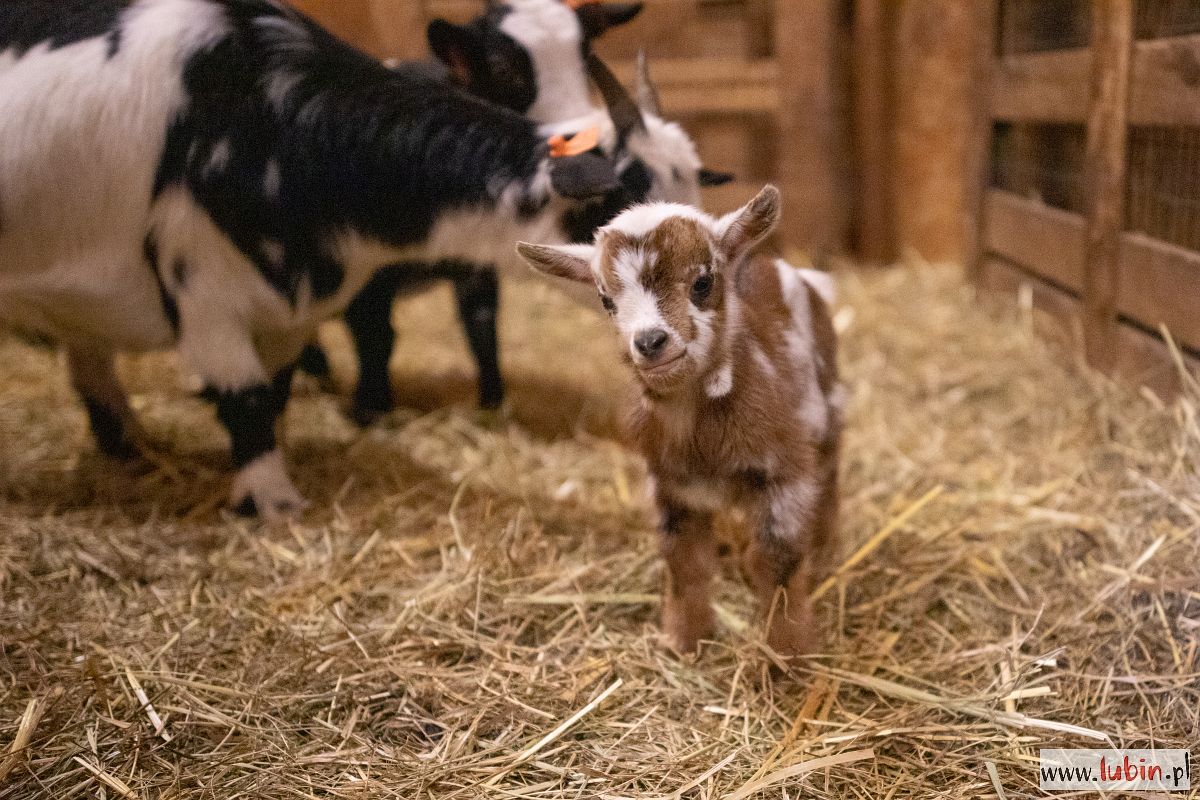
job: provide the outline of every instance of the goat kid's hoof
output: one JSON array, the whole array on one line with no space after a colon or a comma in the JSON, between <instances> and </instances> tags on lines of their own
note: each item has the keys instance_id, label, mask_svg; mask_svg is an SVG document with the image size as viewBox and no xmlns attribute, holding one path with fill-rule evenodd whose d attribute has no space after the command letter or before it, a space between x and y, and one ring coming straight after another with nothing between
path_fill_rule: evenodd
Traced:
<instances>
[{"instance_id":1,"label":"goat kid's hoof","mask_svg":"<svg viewBox=\"0 0 1200 800\"><path fill-rule=\"evenodd\" d=\"M361 427L370 426L389 413L394 409L394 402L389 394L385 395L378 393L361 393L356 395L349 411L350 418Z\"/></svg>"},{"instance_id":2,"label":"goat kid's hoof","mask_svg":"<svg viewBox=\"0 0 1200 800\"><path fill-rule=\"evenodd\" d=\"M792 659L808 654L814 650L816 636L809 621L799 621L777 617L772 623L767 633L767 645L776 653L784 659Z\"/></svg>"},{"instance_id":3,"label":"goat kid's hoof","mask_svg":"<svg viewBox=\"0 0 1200 800\"><path fill-rule=\"evenodd\" d=\"M240 471L235 479L230 496L230 508L245 516L258 516L268 521L298 518L310 505L291 482L283 470L282 458L277 451L263 456Z\"/></svg>"},{"instance_id":4,"label":"goat kid's hoof","mask_svg":"<svg viewBox=\"0 0 1200 800\"><path fill-rule=\"evenodd\" d=\"M284 500L264 501L266 505L260 505L260 501L251 496L246 496L235 504L231 500L231 509L240 516L251 518L260 518L268 522L292 520L301 517L310 504L302 498L298 500L288 499Z\"/></svg>"},{"instance_id":5,"label":"goat kid's hoof","mask_svg":"<svg viewBox=\"0 0 1200 800\"><path fill-rule=\"evenodd\" d=\"M713 639L715 632L715 624L711 613L690 615L668 604L664 609L662 624L664 633L671 650L680 655L691 655L698 653L700 641Z\"/></svg>"},{"instance_id":6,"label":"goat kid's hoof","mask_svg":"<svg viewBox=\"0 0 1200 800\"><path fill-rule=\"evenodd\" d=\"M125 464L132 464L144 459L143 449L135 439L124 437L100 442L97 446L98 452L107 459Z\"/></svg>"}]
</instances>

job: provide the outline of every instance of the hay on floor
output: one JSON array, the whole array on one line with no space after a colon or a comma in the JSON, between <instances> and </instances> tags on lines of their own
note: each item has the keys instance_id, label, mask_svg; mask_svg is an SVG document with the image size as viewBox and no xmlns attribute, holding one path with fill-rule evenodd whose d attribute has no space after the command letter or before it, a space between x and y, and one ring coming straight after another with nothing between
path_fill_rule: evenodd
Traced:
<instances>
[{"instance_id":1,"label":"hay on floor","mask_svg":"<svg viewBox=\"0 0 1200 800\"><path fill-rule=\"evenodd\" d=\"M1200 732L1200 484L1197 394L1170 405L1090 376L1014 312L987 313L952 270L903 268L843 277L844 371L853 394L844 459L844 565L819 600L826 645L790 680L771 681L748 595L730 569L718 588L722 634L693 662L664 652L655 621L660 565L640 489L640 465L610 442L613 385L624 378L605 326L535 283L506 290L505 356L513 403L508 421L471 411L471 372L444 293L407 302L397 311L404 341L396 363L398 392L409 406L363 434L342 421L335 398L306 392L293 403L289 432L297 481L319 508L298 524L268 529L220 513L227 480L221 431L162 356L122 365L139 413L165 452L151 471L117 469L92 454L57 357L11 339L0 344L0 486L0 798L645 798L970 798L1037 793L1036 755L1041 746L1191 746Z\"/></svg>"}]
</instances>

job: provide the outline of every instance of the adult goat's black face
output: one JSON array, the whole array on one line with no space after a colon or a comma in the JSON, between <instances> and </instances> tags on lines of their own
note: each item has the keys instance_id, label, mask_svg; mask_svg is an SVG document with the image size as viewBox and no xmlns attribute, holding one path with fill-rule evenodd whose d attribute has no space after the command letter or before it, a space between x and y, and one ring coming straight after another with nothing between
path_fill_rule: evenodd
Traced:
<instances>
[{"instance_id":1,"label":"adult goat's black face","mask_svg":"<svg viewBox=\"0 0 1200 800\"><path fill-rule=\"evenodd\" d=\"M437 18L430 23L427 33L431 48L436 56L448 67L452 81L467 91L485 100L524 114L537 99L537 80L533 62L527 50L498 27L498 20L508 11L503 7L497 7L486 15L466 25L457 25Z\"/></svg>"},{"instance_id":2,"label":"adult goat's black face","mask_svg":"<svg viewBox=\"0 0 1200 800\"><path fill-rule=\"evenodd\" d=\"M458 25L437 18L428 26L427 37L433 53L448 67L452 81L466 90L488 101L525 114L537 100L540 87L553 79L552 75L539 75L536 56L529 49L547 50L549 42L542 39L546 34L545 9L534 5L517 9L504 2L490 2L485 13L465 25ZM569 42L574 37L574 51L578 57L578 47L617 26L631 21L642 10L642 3L606 3L588 2L575 8L580 30L572 31L561 25L552 38L559 42ZM577 69L577 63L555 63L549 52L543 54L558 69ZM561 0L543 0L558 7ZM517 32L523 30L531 32L527 38Z\"/></svg>"}]
</instances>

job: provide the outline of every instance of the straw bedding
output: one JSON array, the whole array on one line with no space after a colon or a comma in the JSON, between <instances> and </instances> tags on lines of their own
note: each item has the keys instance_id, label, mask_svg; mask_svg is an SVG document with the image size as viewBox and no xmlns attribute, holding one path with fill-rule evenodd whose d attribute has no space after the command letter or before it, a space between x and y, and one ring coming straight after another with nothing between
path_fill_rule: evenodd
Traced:
<instances>
[{"instance_id":1,"label":"straw bedding","mask_svg":"<svg viewBox=\"0 0 1200 800\"><path fill-rule=\"evenodd\" d=\"M1200 735L1200 507L1198 394L1171 404L1093 378L1015 312L984 311L953 270L902 268L843 278L844 370L853 395L846 442L843 564L818 601L825 647L786 678L772 680L747 593L730 566L718 589L721 635L693 662L665 653L655 623L660 568L635 460L610 442L614 387L624 376L605 325L535 283L506 290L504 339L513 410L503 420L471 411L471 372L444 293L404 303L396 383L406 407L366 433L345 424L333 397L302 391L289 413L289 437L297 481L316 506L299 524L269 528L223 515L225 443L209 411L186 392L168 357L141 358L122 365L139 414L163 450L150 468L118 468L89 453L82 416L53 354L11 338L0 343L0 486L0 798L767 798L959 798L1036 796L1039 746L1191 746Z\"/></svg>"}]
</instances>

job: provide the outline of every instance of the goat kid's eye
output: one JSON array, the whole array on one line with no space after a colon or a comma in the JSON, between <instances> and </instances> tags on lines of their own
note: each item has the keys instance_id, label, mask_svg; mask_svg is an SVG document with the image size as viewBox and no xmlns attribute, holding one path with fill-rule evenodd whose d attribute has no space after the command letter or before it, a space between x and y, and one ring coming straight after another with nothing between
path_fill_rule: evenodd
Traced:
<instances>
[{"instance_id":1,"label":"goat kid's eye","mask_svg":"<svg viewBox=\"0 0 1200 800\"><path fill-rule=\"evenodd\" d=\"M608 295L602 294L600 296L601 302L606 311L611 315L616 313L617 309L615 302Z\"/></svg>"},{"instance_id":2,"label":"goat kid's eye","mask_svg":"<svg viewBox=\"0 0 1200 800\"><path fill-rule=\"evenodd\" d=\"M701 303L709 297L713 288L714 280L712 274L702 276L696 280L692 287L691 292L692 301L697 304Z\"/></svg>"}]
</instances>

